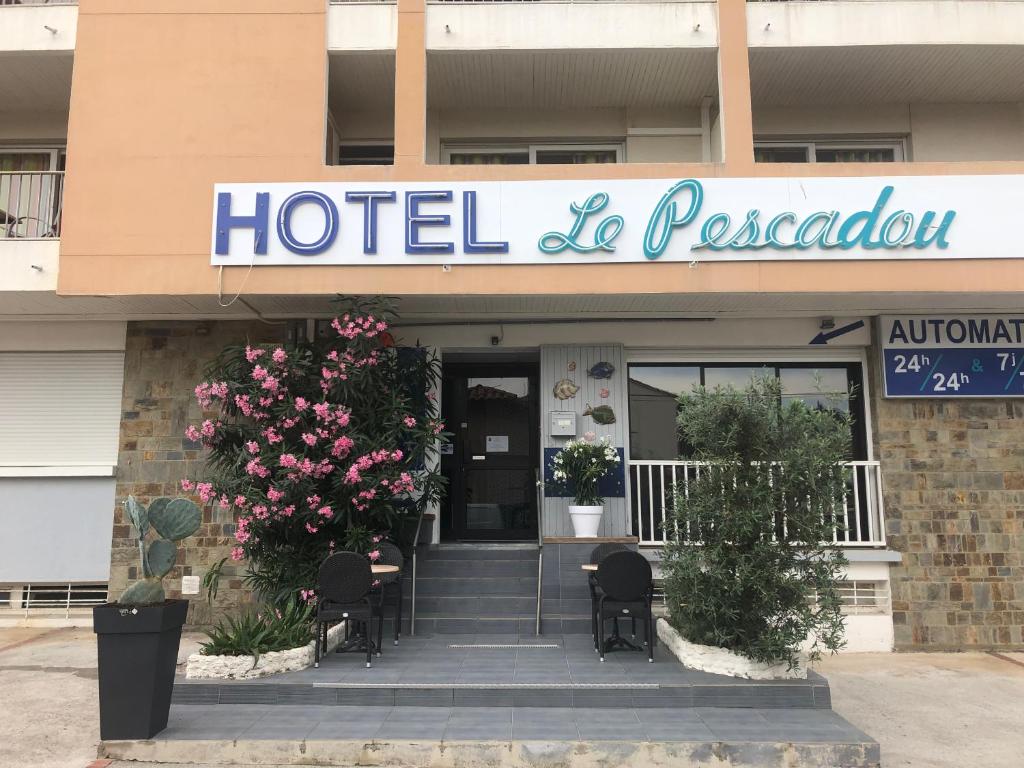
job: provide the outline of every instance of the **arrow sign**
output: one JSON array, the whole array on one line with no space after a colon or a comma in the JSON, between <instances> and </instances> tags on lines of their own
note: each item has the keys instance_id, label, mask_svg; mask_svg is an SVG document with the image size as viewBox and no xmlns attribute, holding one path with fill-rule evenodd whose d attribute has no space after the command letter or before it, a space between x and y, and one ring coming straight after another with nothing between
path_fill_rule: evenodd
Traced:
<instances>
[{"instance_id":1,"label":"arrow sign","mask_svg":"<svg viewBox=\"0 0 1024 768\"><path fill-rule=\"evenodd\" d=\"M862 319L841 327L833 329L827 332L823 331L820 332L808 343L812 345L822 345L826 344L831 340L866 326Z\"/></svg>"}]
</instances>

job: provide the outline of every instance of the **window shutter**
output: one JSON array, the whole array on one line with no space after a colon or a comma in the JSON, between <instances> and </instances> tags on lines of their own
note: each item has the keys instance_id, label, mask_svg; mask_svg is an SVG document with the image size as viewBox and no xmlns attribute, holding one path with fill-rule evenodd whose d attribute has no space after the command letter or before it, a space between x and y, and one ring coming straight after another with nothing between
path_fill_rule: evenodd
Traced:
<instances>
[{"instance_id":1,"label":"window shutter","mask_svg":"<svg viewBox=\"0 0 1024 768\"><path fill-rule=\"evenodd\" d=\"M116 465L121 408L124 352L48 352L44 353L0 352L0 466Z\"/></svg>"}]
</instances>

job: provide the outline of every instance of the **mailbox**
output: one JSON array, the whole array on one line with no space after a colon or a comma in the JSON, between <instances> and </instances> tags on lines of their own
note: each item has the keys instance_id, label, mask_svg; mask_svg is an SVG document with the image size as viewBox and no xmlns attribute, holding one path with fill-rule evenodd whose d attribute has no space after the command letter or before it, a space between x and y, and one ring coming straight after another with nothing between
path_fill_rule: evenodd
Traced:
<instances>
[{"instance_id":1,"label":"mailbox","mask_svg":"<svg viewBox=\"0 0 1024 768\"><path fill-rule=\"evenodd\" d=\"M553 411L549 413L549 435L555 437L575 437L577 433L576 419L576 415L575 411Z\"/></svg>"}]
</instances>

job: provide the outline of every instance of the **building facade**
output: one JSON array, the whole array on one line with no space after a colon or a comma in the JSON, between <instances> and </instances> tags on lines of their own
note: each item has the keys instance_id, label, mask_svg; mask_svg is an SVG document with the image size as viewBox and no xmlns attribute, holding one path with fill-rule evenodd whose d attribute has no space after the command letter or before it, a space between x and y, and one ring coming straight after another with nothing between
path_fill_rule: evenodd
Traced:
<instances>
[{"instance_id":1,"label":"building facade","mask_svg":"<svg viewBox=\"0 0 1024 768\"><path fill-rule=\"evenodd\" d=\"M435 348L445 368L438 392L456 441L441 461L451 492L433 514L429 540L543 542L549 553L572 537L566 501L542 483L548 458L570 435L606 435L623 456L623 472L609 483L600 536L634 542L656 558L667 496L697 470L675 435L675 395L696 385L741 385L753 375L777 376L788 396L853 414L851 478L835 539L847 551L850 646L860 650L1019 647L1024 645L1024 312L1024 269L1015 235L1024 179L1024 3L959 0L776 2L510 2L266 0L82 0L76 3L0 2L0 522L0 621L73 620L79 607L118 594L133 574L135 552L117 500L173 493L203 460L183 431L199 414L191 391L224 343L284 340L319 333L337 293L398 296L401 338ZM233 545L233 515L211 508L171 578L204 574ZM578 595L545 590L540 613L566 631L590 621ZM222 583L217 606L229 608L248 599L238 571ZM423 609L439 628L448 609L441 600ZM209 606L195 600L192 622L209 621Z\"/></svg>"}]
</instances>

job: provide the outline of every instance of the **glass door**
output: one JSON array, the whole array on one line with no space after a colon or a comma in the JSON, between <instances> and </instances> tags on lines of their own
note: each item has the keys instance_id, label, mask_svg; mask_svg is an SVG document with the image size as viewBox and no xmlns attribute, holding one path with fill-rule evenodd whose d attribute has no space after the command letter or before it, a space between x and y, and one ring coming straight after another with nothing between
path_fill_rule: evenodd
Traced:
<instances>
[{"instance_id":1,"label":"glass door","mask_svg":"<svg viewBox=\"0 0 1024 768\"><path fill-rule=\"evenodd\" d=\"M449 480L447 514L442 521L442 535L457 540L533 540L537 533L537 509L536 471L539 464L539 418L537 388L538 371L535 363L475 363L443 366L443 408L446 423L454 435L451 454L442 458L442 470Z\"/></svg>"}]
</instances>

